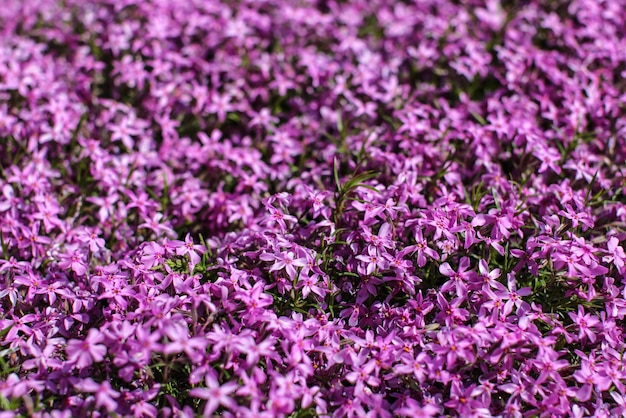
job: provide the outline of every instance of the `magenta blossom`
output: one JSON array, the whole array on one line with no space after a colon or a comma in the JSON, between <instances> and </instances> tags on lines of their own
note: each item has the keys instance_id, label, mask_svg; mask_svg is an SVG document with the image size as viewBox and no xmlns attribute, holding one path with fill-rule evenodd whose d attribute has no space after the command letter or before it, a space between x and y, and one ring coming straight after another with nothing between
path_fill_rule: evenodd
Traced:
<instances>
[{"instance_id":1,"label":"magenta blossom","mask_svg":"<svg viewBox=\"0 0 626 418\"><path fill-rule=\"evenodd\" d=\"M97 330L93 328L89 330L87 337L83 340L69 340L66 349L68 361L79 368L85 368L96 362L101 362L106 354L107 350L106 345L101 344L105 339L104 335Z\"/></svg>"}]
</instances>

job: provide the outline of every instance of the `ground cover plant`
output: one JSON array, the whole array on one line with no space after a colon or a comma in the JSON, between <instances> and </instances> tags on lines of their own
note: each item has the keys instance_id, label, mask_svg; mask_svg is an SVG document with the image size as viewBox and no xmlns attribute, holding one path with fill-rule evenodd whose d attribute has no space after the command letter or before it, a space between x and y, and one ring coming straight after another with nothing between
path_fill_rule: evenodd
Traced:
<instances>
[{"instance_id":1,"label":"ground cover plant","mask_svg":"<svg viewBox=\"0 0 626 418\"><path fill-rule=\"evenodd\" d=\"M238 0L3 0L0 16L0 417L128 417L413 417L436 416L490 417L622 416L626 413L624 351L625 286L626 52L626 2L619 0L535 0L512 2L468 0Z\"/></svg>"}]
</instances>

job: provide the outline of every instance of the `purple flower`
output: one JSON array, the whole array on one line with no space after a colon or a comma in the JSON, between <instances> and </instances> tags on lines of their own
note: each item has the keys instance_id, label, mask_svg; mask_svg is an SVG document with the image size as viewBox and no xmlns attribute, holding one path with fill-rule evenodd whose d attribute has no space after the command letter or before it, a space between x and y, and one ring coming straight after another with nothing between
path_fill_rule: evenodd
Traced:
<instances>
[{"instance_id":1,"label":"purple flower","mask_svg":"<svg viewBox=\"0 0 626 418\"><path fill-rule=\"evenodd\" d=\"M428 247L427 242L423 237L421 229L415 229L415 236L416 244L408 247L404 250L408 250L417 252L417 263L419 267L424 267L426 263L426 256L427 256L435 260L439 260L439 254L434 250Z\"/></svg>"},{"instance_id":2,"label":"purple flower","mask_svg":"<svg viewBox=\"0 0 626 418\"><path fill-rule=\"evenodd\" d=\"M200 254L204 254L205 250L204 246L200 245L194 244L192 239L189 233L185 237L185 242L177 241L173 241L169 244L174 247L177 255L188 255L190 260L190 272L193 271L193 267L200 262Z\"/></svg>"},{"instance_id":3,"label":"purple flower","mask_svg":"<svg viewBox=\"0 0 626 418\"><path fill-rule=\"evenodd\" d=\"M229 382L221 385L216 378L209 373L206 375L205 382L206 387L193 388L189 391L189 395L198 398L206 400L205 406L203 412L204 416L211 416L216 409L221 405L229 408L233 408L237 405L230 395L239 387L235 382Z\"/></svg>"},{"instance_id":4,"label":"purple flower","mask_svg":"<svg viewBox=\"0 0 626 418\"><path fill-rule=\"evenodd\" d=\"M495 287L493 291L489 290L485 290L486 294L493 295L494 299L505 301L502 310L502 315L507 316L513 312L514 305L518 311L521 307L529 305L520 298L530 295L532 292L530 288L526 287L518 290L514 273L509 273L507 277L507 287L498 282L494 283Z\"/></svg>"},{"instance_id":5,"label":"purple flower","mask_svg":"<svg viewBox=\"0 0 626 418\"><path fill-rule=\"evenodd\" d=\"M609 255L603 257L601 261L608 263L614 263L621 275L623 272L626 259L626 254L624 251L623 247L618 245L620 241L615 237L611 237L607 243L607 252Z\"/></svg>"},{"instance_id":6,"label":"purple flower","mask_svg":"<svg viewBox=\"0 0 626 418\"><path fill-rule=\"evenodd\" d=\"M595 342L597 337L596 336L596 332L592 329L599 326L600 322L595 315L587 313L585 315L584 308L579 304L577 313L570 312L568 315L572 320L579 328L579 338L587 337L591 342Z\"/></svg>"},{"instance_id":7,"label":"purple flower","mask_svg":"<svg viewBox=\"0 0 626 418\"><path fill-rule=\"evenodd\" d=\"M107 352L107 348L105 344L101 344L105 339L104 335L96 329L93 328L89 330L87 337L83 340L79 340L73 339L69 340L66 349L67 356L69 362L79 368L86 368L94 363L101 362L104 358Z\"/></svg>"},{"instance_id":8,"label":"purple flower","mask_svg":"<svg viewBox=\"0 0 626 418\"><path fill-rule=\"evenodd\" d=\"M468 257L464 257L460 259L458 270L454 272L449 263L445 262L439 268L440 273L449 278L450 280L445 283L441 288L441 292L449 292L453 287L456 291L457 297L465 297L467 294L467 283L471 281L475 277L475 273L467 270L470 266L470 261Z\"/></svg>"},{"instance_id":9,"label":"purple flower","mask_svg":"<svg viewBox=\"0 0 626 418\"><path fill-rule=\"evenodd\" d=\"M60 268L66 269L70 269L80 276L85 275L88 269L85 260L84 254L78 251L78 245L71 245L67 247L67 252L59 256L61 259L58 264Z\"/></svg>"},{"instance_id":10,"label":"purple flower","mask_svg":"<svg viewBox=\"0 0 626 418\"><path fill-rule=\"evenodd\" d=\"M113 412L117 410L118 403L115 399L120 397L120 393L112 389L111 385L107 380L99 384L90 378L87 378L74 384L74 385L78 390L83 392L94 393L96 398L96 408L104 407L109 412Z\"/></svg>"}]
</instances>

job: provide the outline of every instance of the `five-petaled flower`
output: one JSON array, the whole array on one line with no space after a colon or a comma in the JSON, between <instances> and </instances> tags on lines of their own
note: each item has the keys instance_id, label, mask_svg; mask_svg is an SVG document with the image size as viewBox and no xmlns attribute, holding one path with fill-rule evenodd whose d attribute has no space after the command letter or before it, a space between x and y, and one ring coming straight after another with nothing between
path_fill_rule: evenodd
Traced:
<instances>
[{"instance_id":1,"label":"five-petaled flower","mask_svg":"<svg viewBox=\"0 0 626 418\"><path fill-rule=\"evenodd\" d=\"M98 330L92 327L89 331L85 339L81 340L73 339L69 340L67 344L66 350L68 361L76 367L82 369L86 368L94 363L101 362L104 358L107 352L107 346L101 343L105 340L105 336Z\"/></svg>"}]
</instances>

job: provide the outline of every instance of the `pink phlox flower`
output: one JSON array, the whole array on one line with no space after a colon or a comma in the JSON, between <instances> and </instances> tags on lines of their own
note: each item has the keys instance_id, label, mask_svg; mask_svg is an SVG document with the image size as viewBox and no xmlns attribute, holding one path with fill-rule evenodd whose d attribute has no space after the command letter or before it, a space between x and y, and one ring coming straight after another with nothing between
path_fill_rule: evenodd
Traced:
<instances>
[{"instance_id":1,"label":"pink phlox flower","mask_svg":"<svg viewBox=\"0 0 626 418\"><path fill-rule=\"evenodd\" d=\"M443 404L449 408L452 408L460 414L469 417L483 417L491 415L489 409L485 408L475 392L477 384L472 384L465 388L460 382L453 381L451 384L450 399Z\"/></svg>"},{"instance_id":2,"label":"pink phlox flower","mask_svg":"<svg viewBox=\"0 0 626 418\"><path fill-rule=\"evenodd\" d=\"M160 383L153 383L149 389L140 388L136 389L129 393L127 392L129 396L125 400L132 399L130 408L135 418L156 418L158 415L158 410L151 401L156 397L160 390ZM122 392L122 398L125 398L123 390Z\"/></svg>"},{"instance_id":3,"label":"pink phlox flower","mask_svg":"<svg viewBox=\"0 0 626 418\"><path fill-rule=\"evenodd\" d=\"M190 337L184 333L177 333L173 336L171 332L167 332L168 336L173 340L164 346L163 352L166 354L175 354L184 352L192 362L197 363L201 361L210 342L204 337Z\"/></svg>"},{"instance_id":4,"label":"pink phlox flower","mask_svg":"<svg viewBox=\"0 0 626 418\"><path fill-rule=\"evenodd\" d=\"M197 275L177 274L173 273L172 276L172 283L177 293L182 295L186 294L195 298L201 299L202 295L198 294L201 286L199 280L201 277L201 275ZM210 297L205 301L209 304L207 306L213 305L210 301ZM200 301L198 299L198 304Z\"/></svg>"},{"instance_id":5,"label":"pink phlox flower","mask_svg":"<svg viewBox=\"0 0 626 418\"><path fill-rule=\"evenodd\" d=\"M502 314L505 317L512 313L514 305L518 310L523 306L529 305L520 298L530 295L532 292L531 288L527 287L518 290L514 273L509 273L507 277L507 287L498 282L494 283L494 289L493 294L497 297L504 301L506 301L503 307Z\"/></svg>"},{"instance_id":6,"label":"pink phlox flower","mask_svg":"<svg viewBox=\"0 0 626 418\"><path fill-rule=\"evenodd\" d=\"M63 363L58 357L58 347L62 345L64 339L60 338L49 338L46 344L43 348L34 343L34 339L31 335L22 349L22 350L33 357L22 362L22 367L27 370L37 369L40 372L48 371L50 369L55 370L62 369Z\"/></svg>"},{"instance_id":7,"label":"pink phlox flower","mask_svg":"<svg viewBox=\"0 0 626 418\"><path fill-rule=\"evenodd\" d=\"M239 300L245 304L249 310L255 310L259 309L264 308L271 305L273 301L273 297L265 292L264 291L266 285L262 282L258 282L249 290L241 289L235 293L234 298L237 300Z\"/></svg>"},{"instance_id":8,"label":"pink phlox flower","mask_svg":"<svg viewBox=\"0 0 626 418\"><path fill-rule=\"evenodd\" d=\"M379 251L386 249L395 248L395 243L392 239L392 232L391 225L385 221L380 227L377 234L373 234L369 226L361 223L361 228L360 233L362 237L368 245Z\"/></svg>"},{"instance_id":9,"label":"pink phlox flower","mask_svg":"<svg viewBox=\"0 0 626 418\"><path fill-rule=\"evenodd\" d=\"M322 298L330 291L324 285L320 286L318 285L320 276L316 272L311 274L301 275L299 282L297 287L301 289L303 298L307 298L312 292Z\"/></svg>"},{"instance_id":10,"label":"pink phlox flower","mask_svg":"<svg viewBox=\"0 0 626 418\"><path fill-rule=\"evenodd\" d=\"M304 334L300 333L290 335L288 339L286 339L281 342L283 349L288 355L287 361L293 365L298 365L302 363L310 364L311 362L308 354L315 346L314 340L305 338Z\"/></svg>"},{"instance_id":11,"label":"pink phlox flower","mask_svg":"<svg viewBox=\"0 0 626 418\"><path fill-rule=\"evenodd\" d=\"M132 286L129 286L129 283L125 280L115 279L110 282L106 282L105 287L105 291L98 296L98 299L111 299L121 307L125 309L136 293Z\"/></svg>"},{"instance_id":12,"label":"pink phlox flower","mask_svg":"<svg viewBox=\"0 0 626 418\"><path fill-rule=\"evenodd\" d=\"M45 382L37 379L23 379L15 373L10 373L4 382L0 380L0 394L4 396L7 399L20 398L33 390L37 392L42 392L45 386ZM12 412L11 415L6 416L16 416Z\"/></svg>"},{"instance_id":13,"label":"pink phlox flower","mask_svg":"<svg viewBox=\"0 0 626 418\"><path fill-rule=\"evenodd\" d=\"M99 237L97 232L93 230L90 230L87 228L82 229L77 235L78 240L89 245L89 250L94 253L104 248L105 244L105 240Z\"/></svg>"},{"instance_id":14,"label":"pink phlox flower","mask_svg":"<svg viewBox=\"0 0 626 418\"><path fill-rule=\"evenodd\" d=\"M583 402L587 401L591 398L594 387L596 388L598 392L602 392L608 390L613 382L597 367L593 358L587 358L584 356L581 362L580 369L573 374L575 380L582 385L578 390L576 394L577 398Z\"/></svg>"},{"instance_id":15,"label":"pink phlox flower","mask_svg":"<svg viewBox=\"0 0 626 418\"><path fill-rule=\"evenodd\" d=\"M401 204L403 203L399 201L397 205L395 200L389 197L382 206L385 213L392 219L396 219L399 213L409 213L408 209L405 204Z\"/></svg>"},{"instance_id":16,"label":"pink phlox flower","mask_svg":"<svg viewBox=\"0 0 626 418\"><path fill-rule=\"evenodd\" d=\"M618 245L620 241L617 237L613 236L608 240L607 245L607 253L609 254L601 259L605 262L610 263L612 262L617 268L619 273L623 274L625 269L624 269L626 258L626 254L622 246Z\"/></svg>"},{"instance_id":17,"label":"pink phlox flower","mask_svg":"<svg viewBox=\"0 0 626 418\"><path fill-rule=\"evenodd\" d=\"M379 386L381 381L375 374L376 365L376 361L372 359L365 361L369 358L367 351L361 350L358 355L355 362L352 366L352 371L346 373L345 378L351 383L355 384L355 394L357 397L362 395L365 387L364 385L375 387Z\"/></svg>"},{"instance_id":18,"label":"pink phlox flower","mask_svg":"<svg viewBox=\"0 0 626 418\"><path fill-rule=\"evenodd\" d=\"M465 309L459 307L466 301L466 297L458 297L449 302L446 299L441 292L438 292L436 296L437 300L436 304L439 309L439 311L435 318L436 321L444 321L447 326L454 326L458 322L460 323L465 321L469 317L469 312Z\"/></svg>"},{"instance_id":19,"label":"pink phlox flower","mask_svg":"<svg viewBox=\"0 0 626 418\"><path fill-rule=\"evenodd\" d=\"M216 377L211 373L207 373L205 380L206 387L193 388L189 392L190 396L206 400L205 407L203 413L206 417L212 416L216 409L221 405L228 408L235 408L237 404L230 394L236 391L239 386L236 382L231 382L220 384Z\"/></svg>"},{"instance_id":20,"label":"pink phlox flower","mask_svg":"<svg viewBox=\"0 0 626 418\"><path fill-rule=\"evenodd\" d=\"M484 236L479 232L478 231L477 236L480 241L482 241L487 244L487 246L494 248L500 255L504 256L505 250L501 243L501 239L495 239L489 236Z\"/></svg>"},{"instance_id":21,"label":"pink phlox flower","mask_svg":"<svg viewBox=\"0 0 626 418\"><path fill-rule=\"evenodd\" d=\"M585 263L585 265L591 265L592 261L597 263L598 259L594 253L595 250L593 246L586 242L584 238L573 236L573 244L570 249L571 252Z\"/></svg>"},{"instance_id":22,"label":"pink phlox flower","mask_svg":"<svg viewBox=\"0 0 626 418\"><path fill-rule=\"evenodd\" d=\"M114 124L112 124L110 129L112 134L110 140L113 141L121 141L124 145L124 146L130 150L132 150L134 146L135 140L132 136L137 136L141 134L142 130L134 126L135 115L131 113L118 122Z\"/></svg>"},{"instance_id":23,"label":"pink phlox flower","mask_svg":"<svg viewBox=\"0 0 626 418\"><path fill-rule=\"evenodd\" d=\"M316 189L308 185L304 184L302 186L304 191L306 194L306 201L311 205L312 213L313 217L315 218L321 215L326 219L330 219L330 208L326 205L325 201L332 195L331 192L325 190L321 191Z\"/></svg>"},{"instance_id":24,"label":"pink phlox flower","mask_svg":"<svg viewBox=\"0 0 626 418\"><path fill-rule=\"evenodd\" d=\"M609 393L617 406L610 411L615 416L624 416L626 413L626 398L623 394L616 391L611 391Z\"/></svg>"},{"instance_id":25,"label":"pink phlox flower","mask_svg":"<svg viewBox=\"0 0 626 418\"><path fill-rule=\"evenodd\" d=\"M67 280L55 280L50 278L40 293L47 295L48 301L51 306L57 301L57 295L65 298L72 298L72 293L67 287Z\"/></svg>"},{"instance_id":26,"label":"pink phlox flower","mask_svg":"<svg viewBox=\"0 0 626 418\"><path fill-rule=\"evenodd\" d=\"M269 204L265 205L270 214L265 218L264 222L267 226L272 227L277 224L279 225L281 231L283 232L287 230L287 221L293 224L297 223L297 219L293 216L285 213L281 210L274 207Z\"/></svg>"},{"instance_id":27,"label":"pink phlox flower","mask_svg":"<svg viewBox=\"0 0 626 418\"><path fill-rule=\"evenodd\" d=\"M100 222L104 222L109 219L114 215L115 209L115 204L119 201L119 196L117 193L113 193L105 197L92 196L85 198L86 201L94 204L98 209L98 218Z\"/></svg>"},{"instance_id":28,"label":"pink phlox flower","mask_svg":"<svg viewBox=\"0 0 626 418\"><path fill-rule=\"evenodd\" d=\"M13 187L9 184L5 184L2 188L2 199L0 199L0 212L4 212L8 211L17 207L19 200L15 195Z\"/></svg>"},{"instance_id":29,"label":"pink phlox flower","mask_svg":"<svg viewBox=\"0 0 626 418\"><path fill-rule=\"evenodd\" d=\"M432 346L433 352L439 356L445 358L447 368L451 369L459 357L468 363L472 363L475 359L474 348L472 342L464 338L460 333L446 330L445 330L437 334L437 343L433 343Z\"/></svg>"},{"instance_id":30,"label":"pink phlox flower","mask_svg":"<svg viewBox=\"0 0 626 418\"><path fill-rule=\"evenodd\" d=\"M479 214L471 221L471 225L475 227L478 226L483 227L481 226L493 225L491 232L491 238L495 240L499 240L503 237L508 239L510 236L510 231L513 227L512 219L513 215L512 210L501 211L496 209L491 209L488 214Z\"/></svg>"},{"instance_id":31,"label":"pink phlox flower","mask_svg":"<svg viewBox=\"0 0 626 418\"><path fill-rule=\"evenodd\" d=\"M318 319L314 317L305 320L302 314L298 312L294 312L290 317L280 317L278 320L278 326L274 328L278 329L289 338L298 336L299 337L307 337L316 334L320 323Z\"/></svg>"},{"instance_id":32,"label":"pink phlox flower","mask_svg":"<svg viewBox=\"0 0 626 418\"><path fill-rule=\"evenodd\" d=\"M176 234L169 224L168 222L164 222L164 216L162 212L154 212L151 217L146 220L142 223L138 225L138 228L142 228L151 230L153 232L158 236L164 235L170 238L176 236Z\"/></svg>"},{"instance_id":33,"label":"pink phlox flower","mask_svg":"<svg viewBox=\"0 0 626 418\"><path fill-rule=\"evenodd\" d=\"M14 308L18 302L18 300L22 300L18 287L13 284L9 284L3 288L0 292L0 299L7 298L11 304Z\"/></svg>"},{"instance_id":34,"label":"pink phlox flower","mask_svg":"<svg viewBox=\"0 0 626 418\"><path fill-rule=\"evenodd\" d=\"M445 262L439 268L439 272L450 279L441 287L440 291L443 293L448 292L454 288L456 292L457 297L467 297L467 283L471 281L475 276L475 272L468 270L470 266L470 261L468 257L462 257L459 263L458 271L454 271L451 267L449 263Z\"/></svg>"},{"instance_id":35,"label":"pink phlox flower","mask_svg":"<svg viewBox=\"0 0 626 418\"><path fill-rule=\"evenodd\" d=\"M136 193L130 190L124 190L124 192L130 201L125 207L127 211L128 209L136 208L143 219L147 218L149 213L153 211L158 208L158 204L152 200L148 194L144 191L140 191Z\"/></svg>"},{"instance_id":36,"label":"pink phlox flower","mask_svg":"<svg viewBox=\"0 0 626 418\"><path fill-rule=\"evenodd\" d=\"M411 398L407 398L404 405L400 408L395 411L396 414L407 417L412 418L428 418L438 416L441 414L442 408L436 405L431 403L421 404L416 400Z\"/></svg>"},{"instance_id":37,"label":"pink phlox flower","mask_svg":"<svg viewBox=\"0 0 626 418\"><path fill-rule=\"evenodd\" d=\"M396 271L399 278L410 270L412 266L410 260L403 258L412 251L412 248L406 248L400 251L399 251L394 254L387 253L383 253L382 255L386 262L388 267Z\"/></svg>"},{"instance_id":38,"label":"pink phlox flower","mask_svg":"<svg viewBox=\"0 0 626 418\"><path fill-rule=\"evenodd\" d=\"M464 232L464 249L468 249L475 243L479 242L476 238L476 232L471 222L461 221L461 223L455 226L450 229L451 232L455 233Z\"/></svg>"},{"instance_id":39,"label":"pink phlox flower","mask_svg":"<svg viewBox=\"0 0 626 418\"><path fill-rule=\"evenodd\" d=\"M361 307L357 304L350 304L347 308L342 310L340 314L340 318L348 318L348 326L355 326L358 324L362 311Z\"/></svg>"},{"instance_id":40,"label":"pink phlox flower","mask_svg":"<svg viewBox=\"0 0 626 418\"><path fill-rule=\"evenodd\" d=\"M141 251L141 262L145 268L150 269L163 263L164 263L166 255L165 250L162 246L155 242L151 241L146 243L143 247Z\"/></svg>"},{"instance_id":41,"label":"pink phlox flower","mask_svg":"<svg viewBox=\"0 0 626 418\"><path fill-rule=\"evenodd\" d=\"M378 250L374 247L368 246L368 255L357 255L356 258L357 259L365 263L366 263L366 274L371 275L380 268L384 268L386 263L385 259L378 254Z\"/></svg>"},{"instance_id":42,"label":"pink phlox flower","mask_svg":"<svg viewBox=\"0 0 626 418\"><path fill-rule=\"evenodd\" d=\"M55 227L64 232L65 232L66 228L62 220L57 216L60 214L61 210L56 201L50 201L43 197L40 202L37 203L38 211L32 214L33 219L39 219L43 224L46 234L49 234Z\"/></svg>"},{"instance_id":43,"label":"pink phlox flower","mask_svg":"<svg viewBox=\"0 0 626 418\"><path fill-rule=\"evenodd\" d=\"M14 276L13 285L17 288L23 287L27 287L28 289L26 296L27 299L30 300L35 297L35 295L44 293L47 285L48 281L40 276L39 273L35 273L29 266L26 270L25 274L19 274Z\"/></svg>"},{"instance_id":44,"label":"pink phlox flower","mask_svg":"<svg viewBox=\"0 0 626 418\"><path fill-rule=\"evenodd\" d=\"M573 228L577 228L581 223L583 231L593 228L594 222L592 217L588 211L577 212L570 204L565 204L565 210L558 211L558 214L570 220Z\"/></svg>"},{"instance_id":45,"label":"pink phlox flower","mask_svg":"<svg viewBox=\"0 0 626 418\"><path fill-rule=\"evenodd\" d=\"M278 340L275 336L269 336L260 342L251 336L245 336L240 338L237 344L237 350L246 356L246 365L251 366L256 365L262 358L270 368L271 366L271 361L280 362L282 361L275 348Z\"/></svg>"},{"instance_id":46,"label":"pink phlox flower","mask_svg":"<svg viewBox=\"0 0 626 418\"><path fill-rule=\"evenodd\" d=\"M540 374L532 384L538 386L542 384L548 379L559 381L561 378L559 371L571 365L566 359L559 360L558 358L560 354L548 351L542 356L532 361L533 366Z\"/></svg>"},{"instance_id":47,"label":"pink phlox flower","mask_svg":"<svg viewBox=\"0 0 626 418\"><path fill-rule=\"evenodd\" d=\"M162 333L158 331L149 330L142 326L138 326L135 331L134 338L131 342L131 347L133 347L133 358L141 364L148 364L152 357L152 353L163 351L163 346L160 342L162 338Z\"/></svg>"},{"instance_id":48,"label":"pink phlox flower","mask_svg":"<svg viewBox=\"0 0 626 418\"><path fill-rule=\"evenodd\" d=\"M412 136L419 135L424 133L430 128L430 124L426 118L427 116L426 114L422 114L422 112L416 111L410 112L403 112L399 118L402 123L397 133L407 132Z\"/></svg>"},{"instance_id":49,"label":"pink phlox flower","mask_svg":"<svg viewBox=\"0 0 626 418\"><path fill-rule=\"evenodd\" d=\"M579 328L579 338L587 337L592 343L596 341L597 336L594 328L598 327L601 328L601 323L596 316L589 313L585 313L582 305L579 305L577 313L570 312L568 315L572 320Z\"/></svg>"},{"instance_id":50,"label":"pink phlox flower","mask_svg":"<svg viewBox=\"0 0 626 418\"><path fill-rule=\"evenodd\" d=\"M274 261L274 264L271 266L269 271L278 271L284 269L287 273L288 277L293 280L297 277L298 273L295 267L304 267L308 265L308 261L306 257L296 257L293 251L288 251L284 252L279 252L275 254L263 253L258 257L265 261Z\"/></svg>"},{"instance_id":51,"label":"pink phlox flower","mask_svg":"<svg viewBox=\"0 0 626 418\"><path fill-rule=\"evenodd\" d=\"M408 300L407 303L414 311L416 315L416 322L420 325L423 321L423 317L427 314L434 309L434 304L430 301L424 298L421 289L417 294Z\"/></svg>"},{"instance_id":52,"label":"pink phlox flower","mask_svg":"<svg viewBox=\"0 0 626 418\"><path fill-rule=\"evenodd\" d=\"M361 202L359 201L353 201L352 205L356 210L360 212L364 212L364 216L363 218L364 222L367 222L374 218L378 216L383 212L384 208L380 205L377 204L370 201Z\"/></svg>"},{"instance_id":53,"label":"pink phlox flower","mask_svg":"<svg viewBox=\"0 0 626 418\"><path fill-rule=\"evenodd\" d=\"M435 228L435 232L433 238L434 240L438 240L442 235L451 240L455 239L454 235L450 229L455 227L454 223L450 217L450 214L443 211L439 209L437 209L430 212L425 222L426 225L429 225Z\"/></svg>"},{"instance_id":54,"label":"pink phlox flower","mask_svg":"<svg viewBox=\"0 0 626 418\"><path fill-rule=\"evenodd\" d=\"M585 267L581 262L580 258L570 252L565 246L569 241L565 242L561 242L558 247L553 250L550 255L554 264L554 266L557 270L567 266L567 275L570 277L578 277L580 269L585 268Z\"/></svg>"},{"instance_id":55,"label":"pink phlox flower","mask_svg":"<svg viewBox=\"0 0 626 418\"><path fill-rule=\"evenodd\" d=\"M427 256L435 260L439 260L439 254L433 249L429 247L427 242L424 238L421 229L415 228L414 235L416 244L408 247L406 249L417 253L417 264L419 268L423 267L427 263L426 256Z\"/></svg>"},{"instance_id":56,"label":"pink phlox flower","mask_svg":"<svg viewBox=\"0 0 626 418\"><path fill-rule=\"evenodd\" d=\"M210 113L216 114L219 122L222 123L225 121L228 113L236 110L237 108L236 104L232 100L234 99L233 95L229 93L221 94L215 92L210 95L208 103L206 107L206 111ZM212 131L214 133L220 131ZM211 136L215 136L213 133Z\"/></svg>"},{"instance_id":57,"label":"pink phlox flower","mask_svg":"<svg viewBox=\"0 0 626 418\"><path fill-rule=\"evenodd\" d=\"M4 259L0 259L0 273L7 271L11 271L15 273L22 272L26 271L26 270L31 264L26 261L17 261L16 257L11 256L8 260Z\"/></svg>"},{"instance_id":58,"label":"pink phlox flower","mask_svg":"<svg viewBox=\"0 0 626 418\"><path fill-rule=\"evenodd\" d=\"M543 145L536 145L533 150L534 156L538 158L541 162L541 164L538 170L540 174L545 172L549 169L555 173L560 175L561 171L560 164L561 156L558 150L554 148L546 146L542 144Z\"/></svg>"},{"instance_id":59,"label":"pink phlox flower","mask_svg":"<svg viewBox=\"0 0 626 418\"><path fill-rule=\"evenodd\" d=\"M120 397L120 393L116 391L112 388L110 383L106 380L100 383L95 382L92 378L86 378L78 381L73 384L76 389L82 392L93 393L95 394L97 408L104 407L109 412L114 412L119 404L114 400Z\"/></svg>"},{"instance_id":60,"label":"pink phlox flower","mask_svg":"<svg viewBox=\"0 0 626 418\"><path fill-rule=\"evenodd\" d=\"M241 377L242 382L236 391L236 395L246 397L250 400L250 409L253 411L259 411L264 395L261 386L267 381L267 377L264 371L256 367L255 367L250 376L244 372Z\"/></svg>"},{"instance_id":61,"label":"pink phlox flower","mask_svg":"<svg viewBox=\"0 0 626 418\"><path fill-rule=\"evenodd\" d=\"M66 247L66 252L59 255L60 260L58 263L59 267L63 269L70 269L80 276L85 275L88 269L85 259L85 255L78 250L78 246L75 244L71 244Z\"/></svg>"},{"instance_id":62,"label":"pink phlox flower","mask_svg":"<svg viewBox=\"0 0 626 418\"><path fill-rule=\"evenodd\" d=\"M69 340L66 349L67 357L69 363L74 365L79 368L85 368L96 362L101 362L104 358L107 352L107 348L105 344L101 344L105 339L104 335L96 329L93 328L89 330L87 337L83 340L79 340L73 339Z\"/></svg>"},{"instance_id":63,"label":"pink phlox flower","mask_svg":"<svg viewBox=\"0 0 626 418\"><path fill-rule=\"evenodd\" d=\"M535 248L539 245L535 239L530 238L527 242L526 250L520 249L510 249L509 251L512 256L519 259L519 262L514 266L512 271L516 273L520 271L525 265L527 268L535 277L538 273L539 266L535 260L541 256L534 252Z\"/></svg>"},{"instance_id":64,"label":"pink phlox flower","mask_svg":"<svg viewBox=\"0 0 626 418\"><path fill-rule=\"evenodd\" d=\"M416 356L404 354L400 357L401 363L394 365L394 372L398 374L407 374L412 375L418 382L423 383L426 379L428 375L428 370L427 365L431 360L427 354L422 352Z\"/></svg>"},{"instance_id":65,"label":"pink phlox flower","mask_svg":"<svg viewBox=\"0 0 626 418\"><path fill-rule=\"evenodd\" d=\"M479 274L475 276L474 282L484 288L493 288L497 287L496 283L500 276L501 272L499 268L494 269L490 271L487 263L484 259L480 259L478 266L479 270Z\"/></svg>"},{"instance_id":66,"label":"pink phlox flower","mask_svg":"<svg viewBox=\"0 0 626 418\"><path fill-rule=\"evenodd\" d=\"M584 278L593 278L607 274L609 270L608 268L604 266L593 260L591 260L589 266L582 265L578 263L574 265L575 269L580 273L571 277L583 276L583 282L590 280ZM593 279L592 282L596 282Z\"/></svg>"},{"instance_id":67,"label":"pink phlox flower","mask_svg":"<svg viewBox=\"0 0 626 418\"><path fill-rule=\"evenodd\" d=\"M31 324L36 321L37 317L33 314L29 314L17 316L10 314L10 319L0 319L0 330L6 332L5 341L11 341L15 340L18 335L18 333L22 333L24 335L29 336L33 335L34 331L32 327L28 326L28 324Z\"/></svg>"},{"instance_id":68,"label":"pink phlox flower","mask_svg":"<svg viewBox=\"0 0 626 418\"><path fill-rule=\"evenodd\" d=\"M605 347L602 353L604 360L601 364L601 372L606 375L620 393L626 394L626 386L623 382L626 377L626 371L623 366L623 355L613 348Z\"/></svg>"},{"instance_id":69,"label":"pink phlox flower","mask_svg":"<svg viewBox=\"0 0 626 418\"><path fill-rule=\"evenodd\" d=\"M272 116L270 110L265 108L258 113L256 113L249 123L249 126L253 127L259 125L264 128L269 129L274 124L278 122L278 118Z\"/></svg>"},{"instance_id":70,"label":"pink phlox flower","mask_svg":"<svg viewBox=\"0 0 626 418\"><path fill-rule=\"evenodd\" d=\"M193 271L193 267L199 263L201 259L200 255L204 253L206 250L203 245L195 244L194 243L189 232L186 236L184 242L178 241L173 241L169 243L175 248L175 253L180 256L184 255L188 255L190 260L190 264L189 266L190 272Z\"/></svg>"},{"instance_id":71,"label":"pink phlox flower","mask_svg":"<svg viewBox=\"0 0 626 418\"><path fill-rule=\"evenodd\" d=\"M174 141L180 139L176 128L180 127L180 121L177 120L170 115L164 114L160 114L153 117L161 129L161 133L163 137L166 141Z\"/></svg>"},{"instance_id":72,"label":"pink phlox flower","mask_svg":"<svg viewBox=\"0 0 626 418\"><path fill-rule=\"evenodd\" d=\"M506 383L498 385L498 389L502 391L511 395L507 403L514 401L517 401L517 398L524 398L529 391L529 389L533 382L526 374L514 369L511 372L510 376L510 380Z\"/></svg>"}]
</instances>

